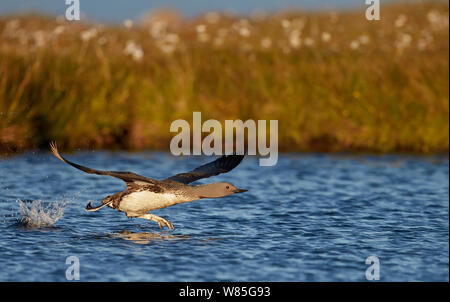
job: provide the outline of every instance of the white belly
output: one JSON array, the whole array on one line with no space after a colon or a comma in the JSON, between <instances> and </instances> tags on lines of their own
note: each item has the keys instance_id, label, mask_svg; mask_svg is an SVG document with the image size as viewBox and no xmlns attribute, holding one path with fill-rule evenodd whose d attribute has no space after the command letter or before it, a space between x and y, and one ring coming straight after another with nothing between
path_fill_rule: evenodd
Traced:
<instances>
[{"instance_id":1,"label":"white belly","mask_svg":"<svg viewBox=\"0 0 450 302\"><path fill-rule=\"evenodd\" d=\"M178 202L182 201L180 196L174 194L166 193L157 193L146 191L132 193L124 197L121 201L119 205L119 210L129 213L145 213L149 211L166 207L176 204Z\"/></svg>"}]
</instances>

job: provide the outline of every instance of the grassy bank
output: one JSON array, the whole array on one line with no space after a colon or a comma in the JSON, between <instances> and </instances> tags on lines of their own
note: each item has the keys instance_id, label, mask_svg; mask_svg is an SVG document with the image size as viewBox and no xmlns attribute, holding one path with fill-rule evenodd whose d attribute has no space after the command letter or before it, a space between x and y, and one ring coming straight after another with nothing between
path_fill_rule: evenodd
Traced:
<instances>
[{"instance_id":1,"label":"grassy bank","mask_svg":"<svg viewBox=\"0 0 450 302\"><path fill-rule=\"evenodd\" d=\"M174 134L169 132L171 122L180 118L192 121L192 111L201 111L203 119L255 119L279 119L279 147L286 151L348 151L437 153L449 151L449 46L448 3L434 3L381 6L381 21L366 21L364 11L309 13L293 12L254 16L246 18L213 13L187 20L169 12L150 15L141 23L112 26L80 22L67 22L59 18L35 16L11 16L0 18L0 151L9 152L44 146L51 140L56 140L62 147L83 148L167 149Z\"/></svg>"}]
</instances>

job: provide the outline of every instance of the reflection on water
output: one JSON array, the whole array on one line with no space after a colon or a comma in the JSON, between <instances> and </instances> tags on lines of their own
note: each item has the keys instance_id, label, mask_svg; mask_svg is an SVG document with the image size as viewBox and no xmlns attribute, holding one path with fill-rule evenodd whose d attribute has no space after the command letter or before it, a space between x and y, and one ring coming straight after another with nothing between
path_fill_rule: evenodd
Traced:
<instances>
[{"instance_id":1,"label":"reflection on water","mask_svg":"<svg viewBox=\"0 0 450 302\"><path fill-rule=\"evenodd\" d=\"M163 232L158 233L140 232L134 232L126 230L113 234L107 234L114 238L119 238L139 244L148 244L151 242L167 240L171 240L186 239L190 237L190 234L182 235L168 235L161 233Z\"/></svg>"}]
</instances>

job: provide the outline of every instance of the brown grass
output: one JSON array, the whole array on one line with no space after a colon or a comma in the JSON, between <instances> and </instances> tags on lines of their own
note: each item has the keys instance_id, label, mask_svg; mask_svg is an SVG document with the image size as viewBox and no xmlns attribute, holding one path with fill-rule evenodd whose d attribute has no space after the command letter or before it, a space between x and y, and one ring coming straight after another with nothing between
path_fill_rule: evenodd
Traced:
<instances>
[{"instance_id":1,"label":"brown grass","mask_svg":"<svg viewBox=\"0 0 450 302\"><path fill-rule=\"evenodd\" d=\"M414 152L421 153L448 152L449 138L449 46L448 4L439 1L413 4L382 6L381 21L366 21L363 11L308 13L292 12L245 19L223 15L215 22L212 14L193 19L167 18L153 18L131 28L63 21L41 16L11 16L0 19L0 149L6 153L29 148L47 147L49 141L56 140L65 148L83 148L168 149L170 139L174 134L169 132L170 122L180 118L192 121L192 111L201 111L203 120L248 119L279 119L279 147L285 151L329 151Z\"/></svg>"}]
</instances>

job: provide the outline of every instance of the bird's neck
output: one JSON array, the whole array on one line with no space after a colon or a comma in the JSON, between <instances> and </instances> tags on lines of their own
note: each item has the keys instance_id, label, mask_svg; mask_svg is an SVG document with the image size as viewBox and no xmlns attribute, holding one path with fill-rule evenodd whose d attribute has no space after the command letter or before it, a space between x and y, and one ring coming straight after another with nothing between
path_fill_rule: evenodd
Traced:
<instances>
[{"instance_id":1,"label":"bird's neck","mask_svg":"<svg viewBox=\"0 0 450 302\"><path fill-rule=\"evenodd\" d=\"M222 197L222 195L219 195L212 190L211 184L207 184L203 185L191 186L192 194L198 197L199 199L204 198L215 198Z\"/></svg>"}]
</instances>

